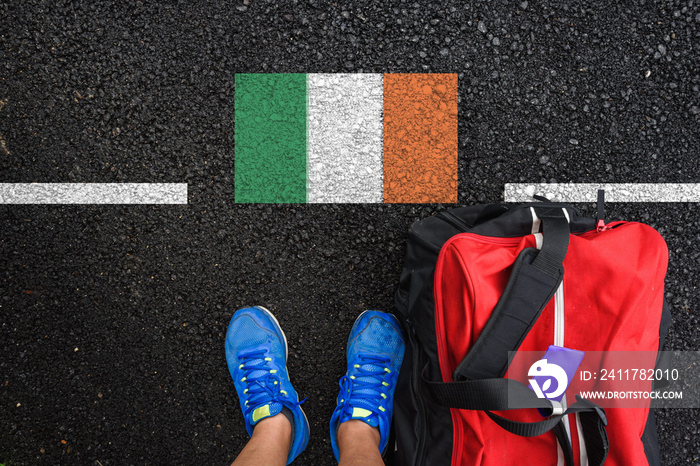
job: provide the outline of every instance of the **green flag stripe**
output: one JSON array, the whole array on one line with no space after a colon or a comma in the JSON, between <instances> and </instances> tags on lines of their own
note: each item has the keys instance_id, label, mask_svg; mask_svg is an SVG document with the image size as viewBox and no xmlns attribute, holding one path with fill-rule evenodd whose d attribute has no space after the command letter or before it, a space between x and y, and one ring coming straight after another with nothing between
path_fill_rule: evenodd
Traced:
<instances>
[{"instance_id":1,"label":"green flag stripe","mask_svg":"<svg viewBox=\"0 0 700 466\"><path fill-rule=\"evenodd\" d=\"M235 74L235 202L240 203L306 203L306 135L307 121L306 98L306 74Z\"/></svg>"}]
</instances>

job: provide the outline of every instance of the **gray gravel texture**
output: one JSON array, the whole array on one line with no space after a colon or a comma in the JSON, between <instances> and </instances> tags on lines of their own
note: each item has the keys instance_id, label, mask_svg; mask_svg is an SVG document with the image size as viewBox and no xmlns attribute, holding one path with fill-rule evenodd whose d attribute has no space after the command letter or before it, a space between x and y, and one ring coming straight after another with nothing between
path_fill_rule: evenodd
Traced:
<instances>
[{"instance_id":1,"label":"gray gravel texture","mask_svg":"<svg viewBox=\"0 0 700 466\"><path fill-rule=\"evenodd\" d=\"M121 1L57 2L12 0L0 3L0 182L186 182L189 186L189 206L0 206L0 463L23 465L227 464L244 445L247 437L224 359L223 338L231 314L242 305L264 304L277 315L290 341L290 374L311 421L312 439L299 464L333 464L327 426L344 368L345 338L356 316L365 308L391 309L409 224L446 206L435 205L234 205L234 74L245 72L459 72L460 204L501 201L504 183L583 182L697 182L700 171L700 5L697 1L507 2L503 1L449 2L199 1ZM608 218L643 221L659 229L668 242L671 257L666 289L674 320L668 342L672 350L700 350L698 279L700 220L695 204L609 204ZM657 421L664 465L694 464L700 457L698 410L660 410ZM594 204L580 204L582 211L593 215Z\"/></svg>"}]
</instances>

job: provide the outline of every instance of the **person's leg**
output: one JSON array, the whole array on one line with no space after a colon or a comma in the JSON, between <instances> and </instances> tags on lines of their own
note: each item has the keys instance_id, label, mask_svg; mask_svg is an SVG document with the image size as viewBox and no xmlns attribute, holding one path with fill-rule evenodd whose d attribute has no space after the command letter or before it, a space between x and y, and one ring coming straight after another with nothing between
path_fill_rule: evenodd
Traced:
<instances>
[{"instance_id":1,"label":"person's leg","mask_svg":"<svg viewBox=\"0 0 700 466\"><path fill-rule=\"evenodd\" d=\"M342 466L360 464L369 466L383 464L381 456L387 447L393 412L393 396L405 348L402 332L399 323L393 315L376 311L366 311L358 317L350 333L347 350L347 374L339 380L341 388L336 406L330 422L331 442L335 456Z\"/></svg>"},{"instance_id":2,"label":"person's leg","mask_svg":"<svg viewBox=\"0 0 700 466\"><path fill-rule=\"evenodd\" d=\"M276 319L266 308L252 307L238 310L232 318L227 331L225 348L227 362L239 399L247 431L252 438L233 463L237 466L290 464L306 447L309 439L309 423L301 408L298 396L291 384L286 368L287 354L287 343L286 338Z\"/></svg>"},{"instance_id":3,"label":"person's leg","mask_svg":"<svg viewBox=\"0 0 700 466\"><path fill-rule=\"evenodd\" d=\"M291 425L284 415L278 413L278 415L266 418L259 421L254 430L250 440L232 464L232 466L282 466L286 465L291 439Z\"/></svg>"},{"instance_id":4,"label":"person's leg","mask_svg":"<svg viewBox=\"0 0 700 466\"><path fill-rule=\"evenodd\" d=\"M379 448L381 437L378 428L371 426L360 420L350 420L342 423L338 427L337 439L340 455L339 466L363 466L384 465Z\"/></svg>"}]
</instances>

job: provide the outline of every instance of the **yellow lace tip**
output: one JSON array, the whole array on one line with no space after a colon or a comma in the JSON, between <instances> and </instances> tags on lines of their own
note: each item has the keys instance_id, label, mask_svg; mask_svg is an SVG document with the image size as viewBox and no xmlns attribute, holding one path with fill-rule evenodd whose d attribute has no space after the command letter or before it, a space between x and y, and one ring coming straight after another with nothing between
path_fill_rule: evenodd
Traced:
<instances>
[{"instance_id":1,"label":"yellow lace tip","mask_svg":"<svg viewBox=\"0 0 700 466\"><path fill-rule=\"evenodd\" d=\"M268 358L270 357L266 358L263 360L270 362L268 361L272 361L272 358Z\"/></svg>"},{"instance_id":2,"label":"yellow lace tip","mask_svg":"<svg viewBox=\"0 0 700 466\"><path fill-rule=\"evenodd\" d=\"M239 381L244 382L247 380L246 377L244 377Z\"/></svg>"},{"instance_id":3,"label":"yellow lace tip","mask_svg":"<svg viewBox=\"0 0 700 466\"><path fill-rule=\"evenodd\" d=\"M378 409L383 412L385 412L385 408L384 408L380 406L379 405Z\"/></svg>"},{"instance_id":4,"label":"yellow lace tip","mask_svg":"<svg viewBox=\"0 0 700 466\"><path fill-rule=\"evenodd\" d=\"M287 392L283 390L280 390L280 393L285 396L287 395Z\"/></svg>"},{"instance_id":5,"label":"yellow lace tip","mask_svg":"<svg viewBox=\"0 0 700 466\"><path fill-rule=\"evenodd\" d=\"M353 380L357 378L354 376L350 376L350 380L351 379Z\"/></svg>"},{"instance_id":6,"label":"yellow lace tip","mask_svg":"<svg viewBox=\"0 0 700 466\"><path fill-rule=\"evenodd\" d=\"M277 373L277 370L270 370L270 373L273 374Z\"/></svg>"},{"instance_id":7,"label":"yellow lace tip","mask_svg":"<svg viewBox=\"0 0 700 466\"><path fill-rule=\"evenodd\" d=\"M383 394L381 394L381 396L383 399L387 399L387 395Z\"/></svg>"},{"instance_id":8,"label":"yellow lace tip","mask_svg":"<svg viewBox=\"0 0 700 466\"><path fill-rule=\"evenodd\" d=\"M388 368L384 368L384 371L388 373L389 373L393 372Z\"/></svg>"},{"instance_id":9,"label":"yellow lace tip","mask_svg":"<svg viewBox=\"0 0 700 466\"><path fill-rule=\"evenodd\" d=\"M244 364L240 364L239 366L239 370L243 369L244 368Z\"/></svg>"},{"instance_id":10,"label":"yellow lace tip","mask_svg":"<svg viewBox=\"0 0 700 466\"><path fill-rule=\"evenodd\" d=\"M244 389L244 392L242 393L247 394L248 393L248 389Z\"/></svg>"},{"instance_id":11,"label":"yellow lace tip","mask_svg":"<svg viewBox=\"0 0 700 466\"><path fill-rule=\"evenodd\" d=\"M388 386L387 387L389 386L389 383L386 382L382 382L383 387L384 386Z\"/></svg>"},{"instance_id":12,"label":"yellow lace tip","mask_svg":"<svg viewBox=\"0 0 700 466\"><path fill-rule=\"evenodd\" d=\"M359 364L355 364L354 367L355 368L360 368L360 365Z\"/></svg>"}]
</instances>

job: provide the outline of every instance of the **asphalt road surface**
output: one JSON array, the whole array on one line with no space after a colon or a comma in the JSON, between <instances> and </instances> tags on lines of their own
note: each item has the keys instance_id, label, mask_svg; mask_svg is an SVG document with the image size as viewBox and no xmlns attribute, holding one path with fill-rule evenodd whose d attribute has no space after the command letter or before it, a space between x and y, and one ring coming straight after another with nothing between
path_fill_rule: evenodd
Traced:
<instances>
[{"instance_id":1,"label":"asphalt road surface","mask_svg":"<svg viewBox=\"0 0 700 466\"><path fill-rule=\"evenodd\" d=\"M188 205L0 205L0 464L23 465L227 464L248 440L223 353L224 334L232 312L245 305L262 304L276 313L290 341L289 371L311 422L312 438L299 464L333 464L328 425L344 366L345 341L355 317L367 307L391 311L409 223L449 206L411 204L235 204L234 199L234 77L236 73L393 72L459 73L459 203L468 204L502 201L505 183L698 183L700 174L700 1L516 2L352 2L244 0L219 1L74 1L7 0L0 2L0 182L188 183ZM641 221L658 228L671 250L667 292L674 320L668 340L670 349L700 351L698 278L700 216L694 203L618 203L608 205L609 218ZM700 458L700 422L697 410L658 410L657 421L664 465L695 464ZM592 214L596 206L581 203L580 210Z\"/></svg>"}]
</instances>

